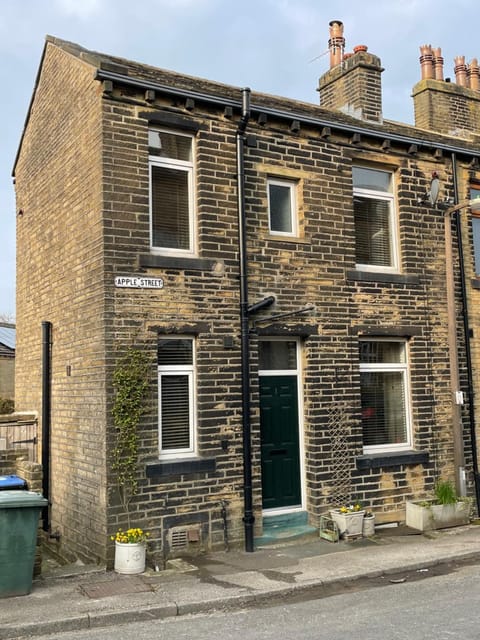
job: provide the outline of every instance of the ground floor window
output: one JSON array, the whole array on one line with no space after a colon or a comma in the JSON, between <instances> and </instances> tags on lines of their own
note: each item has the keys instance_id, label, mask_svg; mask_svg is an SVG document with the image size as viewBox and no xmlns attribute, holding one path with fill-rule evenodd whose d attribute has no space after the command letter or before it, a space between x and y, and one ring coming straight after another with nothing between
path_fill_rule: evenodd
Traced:
<instances>
[{"instance_id":1,"label":"ground floor window","mask_svg":"<svg viewBox=\"0 0 480 640\"><path fill-rule=\"evenodd\" d=\"M195 397L194 353L194 340L190 338L162 338L158 341L158 378L159 400L159 451L161 457L174 457L192 454L195 452L195 420L194 401Z\"/></svg>"},{"instance_id":2,"label":"ground floor window","mask_svg":"<svg viewBox=\"0 0 480 640\"><path fill-rule=\"evenodd\" d=\"M405 341L393 340L376 340L366 339L359 342L360 360L360 379L363 443L365 452L401 450L412 446L409 400L407 346Z\"/></svg>"}]
</instances>

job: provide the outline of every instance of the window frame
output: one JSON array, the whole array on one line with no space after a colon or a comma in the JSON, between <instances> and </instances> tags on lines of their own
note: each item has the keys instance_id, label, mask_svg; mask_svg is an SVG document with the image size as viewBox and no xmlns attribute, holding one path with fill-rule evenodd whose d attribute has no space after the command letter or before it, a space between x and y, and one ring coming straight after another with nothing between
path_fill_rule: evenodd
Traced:
<instances>
[{"instance_id":1,"label":"window frame","mask_svg":"<svg viewBox=\"0 0 480 640\"><path fill-rule=\"evenodd\" d=\"M402 374L402 378L404 394L405 429L406 439L403 443L386 443L379 445L367 445L363 444L363 453L367 454L397 452L412 450L413 444L412 414L410 372L409 344L407 340L393 337L383 338L373 338L363 337L359 339L359 348L362 343L368 342L372 343L389 342L403 345L403 351L405 362L375 363L371 363L361 362L359 357L359 369L360 377L359 384L360 398L362 398L362 392L361 373L389 373L393 372ZM362 434L362 444L363 442L363 432Z\"/></svg>"},{"instance_id":2,"label":"window frame","mask_svg":"<svg viewBox=\"0 0 480 640\"><path fill-rule=\"evenodd\" d=\"M195 211L196 207L195 184L195 164L196 140L194 135L183 132L159 127L149 127L147 132L154 131L160 133L164 133L180 137L189 138L191 145L191 161L159 156L150 153L148 159L149 183L149 228L150 250L153 253L159 255L192 256L196 256L196 242ZM159 167L187 173L188 203L188 223L189 245L188 249L183 249L168 247L162 247L153 244L153 181L152 177L153 173L153 167Z\"/></svg>"},{"instance_id":3,"label":"window frame","mask_svg":"<svg viewBox=\"0 0 480 640\"><path fill-rule=\"evenodd\" d=\"M471 214L472 234L473 264L473 270L476 276L480 276L480 212L472 210ZM476 199L480 199L480 187L474 186L470 186L470 200Z\"/></svg>"},{"instance_id":4,"label":"window frame","mask_svg":"<svg viewBox=\"0 0 480 640\"><path fill-rule=\"evenodd\" d=\"M356 269L363 271L389 273L400 273L400 267L398 217L396 196L395 179L395 174L393 171L370 165L353 164L352 169L352 194L354 221L355 224L355 196L373 200L381 200L387 202L389 210L388 215L390 258L391 265L378 265L356 262ZM354 168L381 172L390 175L390 191L382 191L371 188L357 187L354 182L353 173ZM357 245L357 229L355 225L355 254Z\"/></svg>"},{"instance_id":5,"label":"window frame","mask_svg":"<svg viewBox=\"0 0 480 640\"><path fill-rule=\"evenodd\" d=\"M187 340L192 343L192 364L170 365L163 365L157 364L158 393L157 397L158 407L158 446L159 458L163 460L193 457L197 455L197 430L196 407L196 340L192 336L182 335L165 336L163 335L158 338L163 341L168 340L174 341ZM167 449L169 450L162 449L162 378L181 374L187 376L188 382L189 418L189 448Z\"/></svg>"},{"instance_id":6,"label":"window frame","mask_svg":"<svg viewBox=\"0 0 480 640\"><path fill-rule=\"evenodd\" d=\"M267 179L267 200L268 222L269 234L271 235L287 237L298 237L298 213L297 209L298 205L297 190L298 181L271 176L270 176ZM270 188L271 185L276 186L285 187L289 188L290 214L291 231L289 232L272 229L271 203Z\"/></svg>"}]
</instances>

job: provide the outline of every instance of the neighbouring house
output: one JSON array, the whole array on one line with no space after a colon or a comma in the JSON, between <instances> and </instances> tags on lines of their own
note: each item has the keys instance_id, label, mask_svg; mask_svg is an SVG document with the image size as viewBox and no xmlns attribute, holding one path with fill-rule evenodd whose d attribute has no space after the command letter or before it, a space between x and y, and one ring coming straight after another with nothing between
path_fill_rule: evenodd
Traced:
<instances>
[{"instance_id":1,"label":"neighbouring house","mask_svg":"<svg viewBox=\"0 0 480 640\"><path fill-rule=\"evenodd\" d=\"M0 400L9 400L13 401L15 397L15 336L16 332L14 323L0 322Z\"/></svg>"},{"instance_id":2,"label":"neighbouring house","mask_svg":"<svg viewBox=\"0 0 480 640\"><path fill-rule=\"evenodd\" d=\"M191 77L93 51L48 36L14 168L17 203L17 410L39 412L50 528L63 555L112 563L111 533L126 523L111 465L115 434L112 416L114 367L131 346L144 352L149 363L147 408L140 422L139 491L131 503L131 522L151 531L150 553L159 565L168 556L237 544L251 552L272 525L317 528L330 506L357 499L374 511L378 522L403 522L406 500L427 495L439 477L454 477L459 491L475 494L478 481L473 397L480 380L480 265L479 223L465 203L480 191L480 95L477 63L456 62L456 82L444 81L441 51L422 47L421 79L414 87L415 127L382 117L381 60L362 46L346 53L341 22L330 23L330 68L319 80L320 106Z\"/></svg>"}]
</instances>

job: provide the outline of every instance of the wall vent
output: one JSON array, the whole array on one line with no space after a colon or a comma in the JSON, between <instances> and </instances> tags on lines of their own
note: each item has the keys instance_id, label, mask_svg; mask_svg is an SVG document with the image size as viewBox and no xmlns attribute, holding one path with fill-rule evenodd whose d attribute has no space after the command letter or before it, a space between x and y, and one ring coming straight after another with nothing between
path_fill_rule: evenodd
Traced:
<instances>
[{"instance_id":1,"label":"wall vent","mask_svg":"<svg viewBox=\"0 0 480 640\"><path fill-rule=\"evenodd\" d=\"M169 531L169 546L171 551L176 551L183 550L187 549L188 545L188 529L182 528L174 528Z\"/></svg>"},{"instance_id":2,"label":"wall vent","mask_svg":"<svg viewBox=\"0 0 480 640\"><path fill-rule=\"evenodd\" d=\"M201 532L198 525L189 525L182 527L172 527L168 532L168 545L171 553L177 552L192 551L192 549L197 549L201 541Z\"/></svg>"}]
</instances>

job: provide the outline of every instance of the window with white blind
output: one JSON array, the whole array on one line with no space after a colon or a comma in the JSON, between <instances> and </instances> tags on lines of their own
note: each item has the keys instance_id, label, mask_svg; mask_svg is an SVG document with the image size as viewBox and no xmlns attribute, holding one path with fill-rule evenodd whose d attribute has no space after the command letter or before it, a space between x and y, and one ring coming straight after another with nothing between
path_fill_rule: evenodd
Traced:
<instances>
[{"instance_id":1,"label":"window with white blind","mask_svg":"<svg viewBox=\"0 0 480 640\"><path fill-rule=\"evenodd\" d=\"M480 213L476 210L472 212L472 225L473 239L474 261L474 266L476 275L480 275ZM470 188L470 199L480 199L480 189L476 188Z\"/></svg>"},{"instance_id":2,"label":"window with white blind","mask_svg":"<svg viewBox=\"0 0 480 640\"><path fill-rule=\"evenodd\" d=\"M267 182L269 220L269 228L271 233L288 236L297 236L296 192L296 184L290 181L269 178Z\"/></svg>"},{"instance_id":3,"label":"window with white blind","mask_svg":"<svg viewBox=\"0 0 480 640\"><path fill-rule=\"evenodd\" d=\"M354 211L356 264L358 269L385 271L398 271L397 236L393 189L393 177L390 172L364 167L354 166L352 170L353 178L353 205Z\"/></svg>"},{"instance_id":4,"label":"window with white blind","mask_svg":"<svg viewBox=\"0 0 480 640\"><path fill-rule=\"evenodd\" d=\"M412 447L409 395L407 350L405 341L386 340L361 340L359 344L361 404L364 452L397 450L404 450Z\"/></svg>"},{"instance_id":5,"label":"window with white blind","mask_svg":"<svg viewBox=\"0 0 480 640\"><path fill-rule=\"evenodd\" d=\"M152 250L168 254L193 254L195 245L193 211L193 138L189 135L154 129L149 131L150 199L150 230Z\"/></svg>"},{"instance_id":6,"label":"window with white blind","mask_svg":"<svg viewBox=\"0 0 480 640\"><path fill-rule=\"evenodd\" d=\"M194 387L195 383L194 366L194 339L174 337L176 338L160 338L158 344L158 378L159 400L159 449L161 457L176 457L195 453L195 430Z\"/></svg>"}]
</instances>

